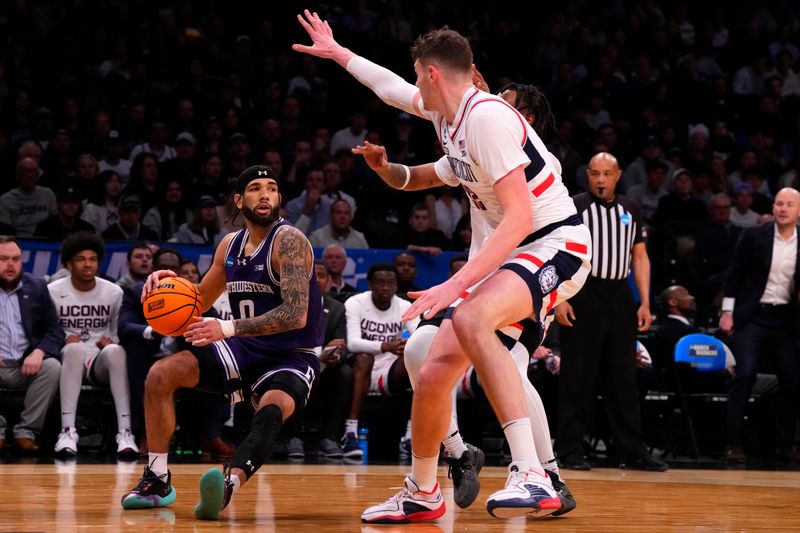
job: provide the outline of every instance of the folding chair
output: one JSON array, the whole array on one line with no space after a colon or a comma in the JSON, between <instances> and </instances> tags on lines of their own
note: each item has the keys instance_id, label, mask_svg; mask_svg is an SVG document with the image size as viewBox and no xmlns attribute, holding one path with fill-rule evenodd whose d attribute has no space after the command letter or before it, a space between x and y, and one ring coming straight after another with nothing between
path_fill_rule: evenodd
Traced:
<instances>
[{"instance_id":1,"label":"folding chair","mask_svg":"<svg viewBox=\"0 0 800 533\"><path fill-rule=\"evenodd\" d=\"M679 364L687 364L696 370L702 372L714 372L724 370L726 361L726 357L724 344L717 338L704 334L690 334L680 339L674 348L674 367L676 391L679 398L681 411L688 428L695 459L699 459L700 454L691 416L689 412L687 400L680 377Z\"/></svg>"}]
</instances>

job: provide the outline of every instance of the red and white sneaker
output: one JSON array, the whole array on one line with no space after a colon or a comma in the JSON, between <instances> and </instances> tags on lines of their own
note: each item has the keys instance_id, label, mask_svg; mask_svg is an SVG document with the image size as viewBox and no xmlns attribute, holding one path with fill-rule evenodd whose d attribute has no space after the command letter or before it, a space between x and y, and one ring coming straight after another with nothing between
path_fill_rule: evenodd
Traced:
<instances>
[{"instance_id":1,"label":"red and white sneaker","mask_svg":"<svg viewBox=\"0 0 800 533\"><path fill-rule=\"evenodd\" d=\"M509 475L504 489L496 492L487 499L487 511L493 516L500 518L510 518L525 515L530 515L537 518L549 515L562 508L562 503L547 473L543 475L531 470L521 473L513 463L509 467Z\"/></svg>"},{"instance_id":2,"label":"red and white sneaker","mask_svg":"<svg viewBox=\"0 0 800 533\"><path fill-rule=\"evenodd\" d=\"M429 492L422 491L410 477L406 477L404 482L405 488L381 504L366 509L361 516L362 523L402 523L434 521L444 515L446 511L445 503L438 482L433 490Z\"/></svg>"}]
</instances>

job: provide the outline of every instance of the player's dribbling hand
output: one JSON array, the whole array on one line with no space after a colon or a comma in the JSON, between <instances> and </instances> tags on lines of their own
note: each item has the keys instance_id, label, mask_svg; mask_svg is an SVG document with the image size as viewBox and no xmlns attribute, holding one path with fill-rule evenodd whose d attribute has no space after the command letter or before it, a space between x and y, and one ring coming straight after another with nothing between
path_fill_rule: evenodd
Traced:
<instances>
[{"instance_id":1,"label":"player's dribbling hand","mask_svg":"<svg viewBox=\"0 0 800 533\"><path fill-rule=\"evenodd\" d=\"M359 154L363 156L367 164L373 171L378 172L387 169L389 163L388 156L384 147L380 145L376 145L364 140L364 145L359 145L351 149L352 153Z\"/></svg>"},{"instance_id":2,"label":"player's dribbling hand","mask_svg":"<svg viewBox=\"0 0 800 533\"><path fill-rule=\"evenodd\" d=\"M143 303L149 293L153 291L159 284L160 279L171 277L177 277L177 274L171 270L159 270L153 272L147 277L142 290L141 300Z\"/></svg>"},{"instance_id":3,"label":"player's dribbling hand","mask_svg":"<svg viewBox=\"0 0 800 533\"><path fill-rule=\"evenodd\" d=\"M225 338L221 325L217 319L207 317L197 316L192 318L192 322L188 327L184 335L185 340L195 346L205 346L214 342L221 340Z\"/></svg>"},{"instance_id":4,"label":"player's dribbling hand","mask_svg":"<svg viewBox=\"0 0 800 533\"><path fill-rule=\"evenodd\" d=\"M408 293L408 296L415 299L411 306L406 312L401 319L404 322L411 320L424 313L423 318L427 319L432 317L439 311L444 309L454 302L464 291L467 287L462 287L453 282L452 277L451 279L424 291L412 291Z\"/></svg>"}]
</instances>

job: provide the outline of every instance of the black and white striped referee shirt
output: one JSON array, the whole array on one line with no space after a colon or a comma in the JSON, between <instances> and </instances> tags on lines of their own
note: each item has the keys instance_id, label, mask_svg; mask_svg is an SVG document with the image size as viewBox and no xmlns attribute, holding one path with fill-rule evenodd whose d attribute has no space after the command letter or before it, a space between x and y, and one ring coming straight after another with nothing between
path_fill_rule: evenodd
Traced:
<instances>
[{"instance_id":1,"label":"black and white striped referee shirt","mask_svg":"<svg viewBox=\"0 0 800 533\"><path fill-rule=\"evenodd\" d=\"M647 235L645 226L642 221L641 206L635 199L617 194L612 202L607 202L588 193L582 193L573 197L578 213L582 216L584 224L589 228L592 237L593 251L591 277L608 280L619 280L627 278L630 270L631 252L634 244L645 242Z\"/></svg>"}]
</instances>

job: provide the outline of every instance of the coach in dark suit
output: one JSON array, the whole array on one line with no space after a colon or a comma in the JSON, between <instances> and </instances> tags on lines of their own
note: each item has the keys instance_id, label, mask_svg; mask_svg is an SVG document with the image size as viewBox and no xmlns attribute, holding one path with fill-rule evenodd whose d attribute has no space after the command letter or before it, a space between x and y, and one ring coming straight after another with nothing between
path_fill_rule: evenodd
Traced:
<instances>
[{"instance_id":1,"label":"coach in dark suit","mask_svg":"<svg viewBox=\"0 0 800 533\"><path fill-rule=\"evenodd\" d=\"M793 446L800 382L800 370L794 325L797 303L797 292L800 287L800 249L797 234L797 222L800 215L800 191L785 187L776 195L773 206L774 223L745 230L737 246L724 288L724 296L719 324L721 330L727 333L733 332L733 350L736 361L736 374L732 384L728 405L727 428L728 459L739 461L745 459L739 444L745 408L756 379L759 355L769 350L774 356L781 393L778 428L778 443L782 457L790 461L797 461L797 453Z\"/></svg>"},{"instance_id":2,"label":"coach in dark suit","mask_svg":"<svg viewBox=\"0 0 800 533\"><path fill-rule=\"evenodd\" d=\"M34 440L43 428L47 412L58 390L60 374L59 353L65 342L65 336L45 282L41 279L22 272L22 251L14 237L0 236L0 321L0 387L26 390L23 410L13 432L16 446L23 453L37 452L39 448ZM5 446L6 420L0 415L0 450Z\"/></svg>"}]
</instances>

